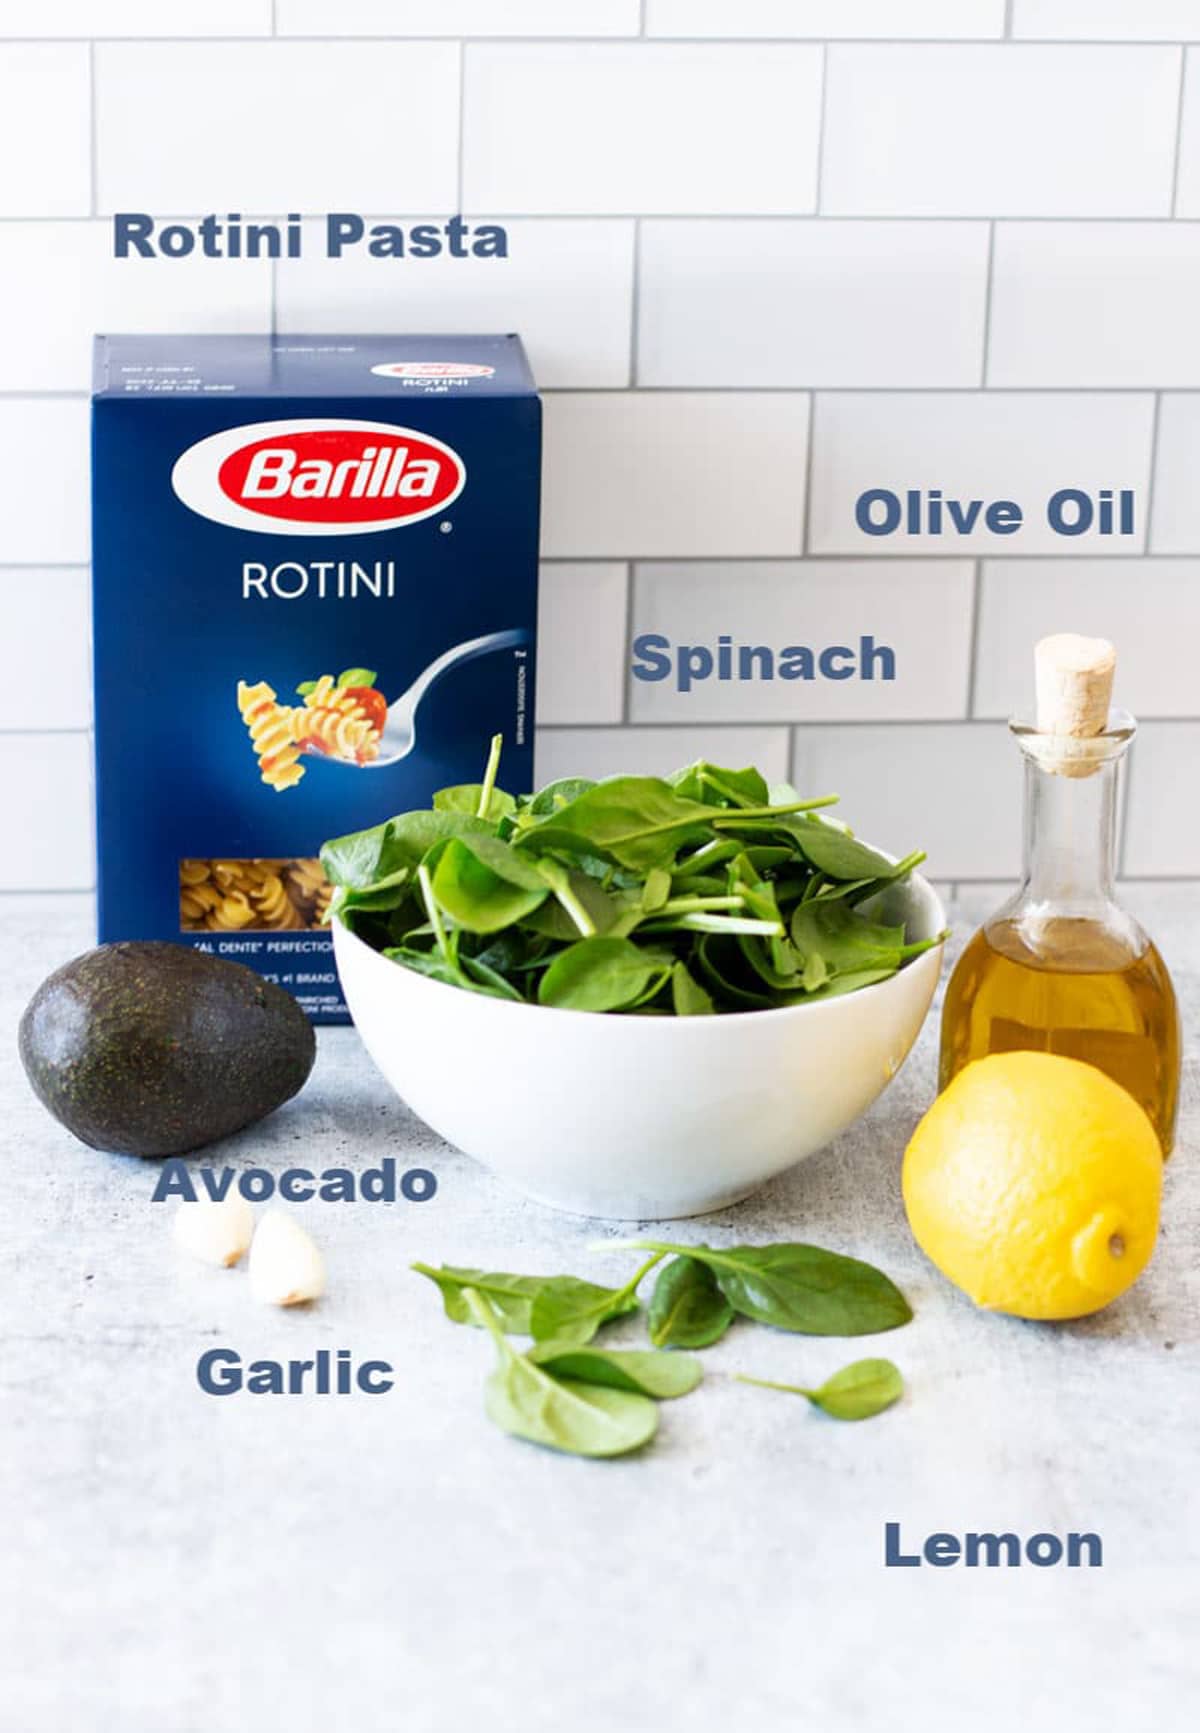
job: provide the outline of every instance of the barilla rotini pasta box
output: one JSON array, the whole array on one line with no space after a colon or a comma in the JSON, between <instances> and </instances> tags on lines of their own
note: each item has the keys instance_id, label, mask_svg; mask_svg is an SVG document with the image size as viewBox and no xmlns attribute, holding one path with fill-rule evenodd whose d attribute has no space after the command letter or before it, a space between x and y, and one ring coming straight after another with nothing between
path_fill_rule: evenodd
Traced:
<instances>
[{"instance_id":1,"label":"barilla rotini pasta box","mask_svg":"<svg viewBox=\"0 0 1200 1733\"><path fill-rule=\"evenodd\" d=\"M428 804L436 788L480 780L492 734L503 734L506 782L531 787L541 409L519 337L97 337L93 421L95 731L100 940L169 939L248 964L289 989L317 1022L347 1020L324 919L330 894L317 858L322 841Z\"/></svg>"}]
</instances>

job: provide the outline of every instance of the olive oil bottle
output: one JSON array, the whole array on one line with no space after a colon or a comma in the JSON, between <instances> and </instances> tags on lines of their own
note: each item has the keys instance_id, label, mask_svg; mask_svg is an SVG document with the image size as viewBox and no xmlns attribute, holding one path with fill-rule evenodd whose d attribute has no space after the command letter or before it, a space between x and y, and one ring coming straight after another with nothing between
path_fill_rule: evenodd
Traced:
<instances>
[{"instance_id":1,"label":"olive oil bottle","mask_svg":"<svg viewBox=\"0 0 1200 1733\"><path fill-rule=\"evenodd\" d=\"M1181 1056L1178 1010L1167 966L1141 927L1115 900L1113 870L1118 767L1137 730L1133 717L1108 708L1115 657L1106 642L1063 635L1038 644L1038 724L1010 724L1025 761L1024 870L1020 889L970 940L951 977L943 1009L940 1079L942 1089L968 1062L994 1052L1034 1049L1093 1063L1124 1087L1144 1107L1168 1155L1174 1138Z\"/></svg>"}]
</instances>

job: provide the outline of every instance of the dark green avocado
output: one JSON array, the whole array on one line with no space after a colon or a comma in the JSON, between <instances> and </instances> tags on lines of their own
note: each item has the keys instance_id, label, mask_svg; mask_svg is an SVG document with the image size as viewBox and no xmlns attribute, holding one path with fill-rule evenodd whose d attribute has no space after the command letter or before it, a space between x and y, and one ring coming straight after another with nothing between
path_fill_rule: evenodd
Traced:
<instances>
[{"instance_id":1,"label":"dark green avocado","mask_svg":"<svg viewBox=\"0 0 1200 1733\"><path fill-rule=\"evenodd\" d=\"M315 1032L294 997L242 965L166 942L121 942L100 946L69 962L42 983L24 1013L19 1030L19 1053L33 1089L49 1112L81 1140L97 1149L159 1158L195 1150L259 1120L298 1092L309 1076L315 1057Z\"/></svg>"}]
</instances>

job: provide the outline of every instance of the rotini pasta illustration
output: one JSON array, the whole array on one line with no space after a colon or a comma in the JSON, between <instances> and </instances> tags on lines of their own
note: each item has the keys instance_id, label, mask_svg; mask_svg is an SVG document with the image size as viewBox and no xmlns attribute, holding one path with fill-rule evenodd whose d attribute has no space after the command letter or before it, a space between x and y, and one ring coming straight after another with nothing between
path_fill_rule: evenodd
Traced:
<instances>
[{"instance_id":1,"label":"rotini pasta illustration","mask_svg":"<svg viewBox=\"0 0 1200 1733\"><path fill-rule=\"evenodd\" d=\"M281 705L273 688L263 681L252 685L242 681L238 685L238 707L250 732L264 782L279 792L296 785L306 773L301 754L317 754L361 765L378 756L380 737L387 718L387 701L374 685L375 673L369 669L352 668L335 677L327 674L301 684L296 693L304 701L297 705Z\"/></svg>"},{"instance_id":2,"label":"rotini pasta illustration","mask_svg":"<svg viewBox=\"0 0 1200 1733\"><path fill-rule=\"evenodd\" d=\"M301 748L363 763L377 755L379 733L355 691L339 690L332 676L324 675L317 680L311 692L306 695L304 707L293 711L293 736Z\"/></svg>"},{"instance_id":3,"label":"rotini pasta illustration","mask_svg":"<svg viewBox=\"0 0 1200 1733\"><path fill-rule=\"evenodd\" d=\"M261 681L253 685L239 680L237 691L238 708L250 734L252 745L257 756L263 782L280 793L299 782L304 774L303 766L298 762L300 750L294 739L291 708L280 704L273 688Z\"/></svg>"},{"instance_id":4,"label":"rotini pasta illustration","mask_svg":"<svg viewBox=\"0 0 1200 1733\"><path fill-rule=\"evenodd\" d=\"M317 859L183 860L179 867L181 929L185 931L298 930L324 926L332 891Z\"/></svg>"}]
</instances>

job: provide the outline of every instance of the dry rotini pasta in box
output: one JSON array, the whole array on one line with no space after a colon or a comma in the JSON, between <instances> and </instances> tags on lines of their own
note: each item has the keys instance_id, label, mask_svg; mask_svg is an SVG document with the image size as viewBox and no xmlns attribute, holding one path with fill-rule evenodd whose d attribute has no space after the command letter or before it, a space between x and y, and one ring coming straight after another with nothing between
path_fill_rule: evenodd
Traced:
<instances>
[{"instance_id":1,"label":"dry rotini pasta in box","mask_svg":"<svg viewBox=\"0 0 1200 1733\"><path fill-rule=\"evenodd\" d=\"M94 614L100 939L167 938L248 963L293 992L317 1021L346 1020L325 923L330 893L316 858L321 841L428 803L435 789L477 778L480 743L501 732L515 781L530 787L541 409L518 337L98 337L93 419Z\"/></svg>"}]
</instances>

